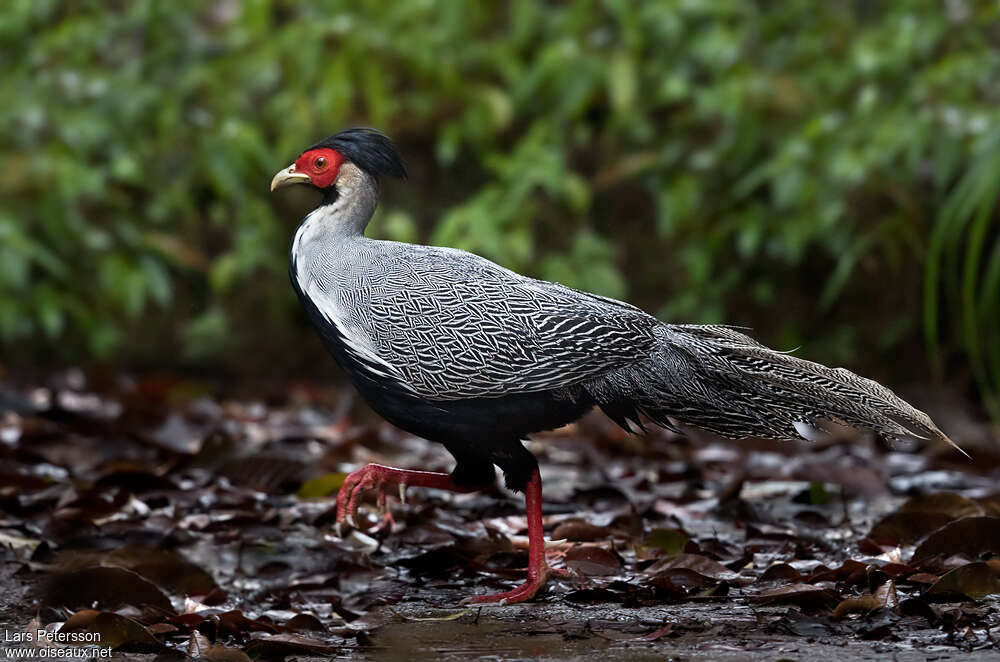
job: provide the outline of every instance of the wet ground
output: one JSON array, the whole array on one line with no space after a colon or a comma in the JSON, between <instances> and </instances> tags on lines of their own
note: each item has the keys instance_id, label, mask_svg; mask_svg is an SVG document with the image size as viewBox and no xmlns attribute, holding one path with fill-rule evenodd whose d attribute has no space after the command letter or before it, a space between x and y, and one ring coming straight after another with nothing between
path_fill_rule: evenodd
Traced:
<instances>
[{"instance_id":1,"label":"wet ground","mask_svg":"<svg viewBox=\"0 0 1000 662\"><path fill-rule=\"evenodd\" d=\"M973 463L947 448L893 446L839 429L818 443L731 442L696 433L683 437L656 430L646 439L625 434L596 415L530 443L542 466L549 562L569 572L530 604L468 609L459 603L464 596L507 590L522 578L526 547L522 499L499 488L489 494L455 495L413 489L405 505L391 498L392 526L335 537L331 500L346 472L369 461L446 471L451 462L443 450L379 422L355 402L350 391L307 384L247 387L240 393L176 376L94 378L72 370L45 380L0 384L0 529L5 571L0 579L1 630L90 634L121 659L267 659L838 660L1000 660L1000 499L996 430L955 408L934 415L976 458ZM374 497L362 510L366 530L382 521ZM26 644L7 641L7 653Z\"/></svg>"}]
</instances>

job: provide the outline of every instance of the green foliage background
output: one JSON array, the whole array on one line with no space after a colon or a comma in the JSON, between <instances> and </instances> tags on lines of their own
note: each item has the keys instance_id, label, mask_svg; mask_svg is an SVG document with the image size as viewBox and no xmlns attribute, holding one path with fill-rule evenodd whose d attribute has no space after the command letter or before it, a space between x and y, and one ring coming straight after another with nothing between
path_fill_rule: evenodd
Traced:
<instances>
[{"instance_id":1,"label":"green foliage background","mask_svg":"<svg viewBox=\"0 0 1000 662\"><path fill-rule=\"evenodd\" d=\"M307 190L269 196L268 180L307 144L349 125L379 126L396 139L412 171L408 185L388 184L372 232L381 236L463 247L525 272L631 300L669 320L742 323L773 345L891 379L927 378L930 364L956 385L976 383L988 406L1000 411L1000 236L996 206L1000 181L1000 4L973 0L826 3L719 0L513 2L216 0L207 2L10 0L0 14L0 43L6 56L0 79L0 341L7 360L114 360L131 364L190 364L281 371L310 366L321 350L305 326L285 277L288 239L312 200Z\"/></svg>"}]
</instances>

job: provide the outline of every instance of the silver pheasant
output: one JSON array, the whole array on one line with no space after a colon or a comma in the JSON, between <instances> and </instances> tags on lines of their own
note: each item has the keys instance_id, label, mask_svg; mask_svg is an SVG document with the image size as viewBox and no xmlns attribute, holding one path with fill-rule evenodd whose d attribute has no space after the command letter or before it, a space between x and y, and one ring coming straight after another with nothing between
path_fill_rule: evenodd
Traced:
<instances>
[{"instance_id":1,"label":"silver pheasant","mask_svg":"<svg viewBox=\"0 0 1000 662\"><path fill-rule=\"evenodd\" d=\"M327 346L375 410L400 427L445 445L458 462L451 475L404 471L372 464L352 475L339 497L338 521L348 519L362 490L384 483L419 484L465 491L491 481L495 464L504 471L509 488L526 491L533 552L528 584L492 599L511 601L531 597L548 571L541 551L540 512L532 514L532 502L541 504L537 463L520 442L527 434L571 422L596 405L627 430L641 428L646 420L673 429L683 423L732 438L756 436L790 440L814 436L821 421L835 421L892 438L916 437L951 442L928 417L879 384L841 368L831 368L768 348L732 327L667 324L626 303L520 275L478 256L455 249L368 239L363 234L377 204L379 175L405 176L397 152L384 135L364 128L342 132L306 150L293 165L274 176L272 189L292 183L309 183L323 193L322 203L302 222L292 243L290 273L295 288Z\"/></svg>"}]
</instances>

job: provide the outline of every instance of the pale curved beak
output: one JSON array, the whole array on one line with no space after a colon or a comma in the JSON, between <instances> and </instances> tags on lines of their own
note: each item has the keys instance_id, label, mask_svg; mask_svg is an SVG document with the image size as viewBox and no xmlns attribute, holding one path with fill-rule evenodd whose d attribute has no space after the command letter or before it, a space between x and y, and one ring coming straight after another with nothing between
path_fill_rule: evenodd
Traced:
<instances>
[{"instance_id":1,"label":"pale curved beak","mask_svg":"<svg viewBox=\"0 0 1000 662\"><path fill-rule=\"evenodd\" d=\"M282 187L302 183L310 183L310 177L305 173L297 172L294 163L286 168L278 172L273 178L270 185L270 192Z\"/></svg>"}]
</instances>

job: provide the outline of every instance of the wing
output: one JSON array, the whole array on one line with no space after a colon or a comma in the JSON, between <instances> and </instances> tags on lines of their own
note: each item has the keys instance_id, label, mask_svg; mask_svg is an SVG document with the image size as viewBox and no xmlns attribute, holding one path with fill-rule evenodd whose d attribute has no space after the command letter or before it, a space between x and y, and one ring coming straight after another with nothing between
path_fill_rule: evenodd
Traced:
<instances>
[{"instance_id":1,"label":"wing","mask_svg":"<svg viewBox=\"0 0 1000 662\"><path fill-rule=\"evenodd\" d=\"M356 311L338 324L355 345L354 353L377 358L381 366L412 392L430 400L451 400L534 392L566 387L645 358L654 342L652 330L661 322L628 304L578 291L557 284L526 278L480 257L452 249L407 246L378 241L381 251L372 262L375 269L330 293L338 300L335 309Z\"/></svg>"}]
</instances>

